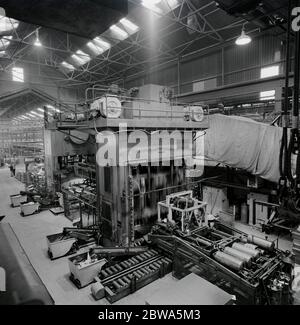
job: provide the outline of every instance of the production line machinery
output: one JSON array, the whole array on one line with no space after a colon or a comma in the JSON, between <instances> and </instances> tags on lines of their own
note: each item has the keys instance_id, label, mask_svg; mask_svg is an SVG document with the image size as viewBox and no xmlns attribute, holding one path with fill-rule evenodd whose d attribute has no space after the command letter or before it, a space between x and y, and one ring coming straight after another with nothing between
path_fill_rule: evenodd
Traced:
<instances>
[{"instance_id":1,"label":"production line machinery","mask_svg":"<svg viewBox=\"0 0 300 325\"><path fill-rule=\"evenodd\" d=\"M236 297L236 304L279 305L292 303L291 289L293 264L290 251L284 252L276 248L274 242L238 231L219 222L215 222L214 227L204 226L198 227L188 233L183 233L180 228L168 223L162 222L156 225L148 235L146 240L141 241L140 246L129 248L108 248L94 247L88 252L69 258L70 278L79 289L92 283L91 290L93 297L97 300L104 298L113 303L173 271L175 277L180 278L192 271Z\"/></svg>"},{"instance_id":2,"label":"production line machinery","mask_svg":"<svg viewBox=\"0 0 300 325\"><path fill-rule=\"evenodd\" d=\"M122 257L114 258L109 260L101 255L93 253L86 253L78 255L69 259L70 276L70 280L80 289L92 283L91 290L93 297L97 300L106 298L111 304L164 276L168 273L172 271L172 259L166 256L157 250L147 247L139 247L139 249L133 248L129 257L127 254Z\"/></svg>"},{"instance_id":3,"label":"production line machinery","mask_svg":"<svg viewBox=\"0 0 300 325\"><path fill-rule=\"evenodd\" d=\"M92 283L91 290L93 297L97 300L106 298L111 304L164 276L168 273L172 271L172 259L166 256L161 252L152 248L146 244L145 239L141 238L134 243L132 247L103 247L97 246L90 249L89 251L69 258L70 280L80 289Z\"/></svg>"},{"instance_id":4,"label":"production line machinery","mask_svg":"<svg viewBox=\"0 0 300 325\"><path fill-rule=\"evenodd\" d=\"M243 304L291 304L292 265L292 254L288 251L284 252L276 248L274 242L244 233L221 223L217 221L212 228L206 225L192 231L188 234L181 232L178 227L165 223L161 223L155 226L149 236L150 242L163 251L166 255L174 258L173 270L176 277L183 277L186 273L185 264L190 262L194 264L202 277L215 284L237 297L237 302Z\"/></svg>"},{"instance_id":5,"label":"production line machinery","mask_svg":"<svg viewBox=\"0 0 300 325\"><path fill-rule=\"evenodd\" d=\"M80 249L85 247L87 251L92 246L98 245L101 235L100 230L96 220L95 221L96 201L95 188L89 184L89 180L85 178L82 183L71 185L69 187L62 190L64 199L64 206L65 214L70 213L69 202L70 198L76 200L79 205L79 210L80 220L76 227L65 227L61 233L52 234L47 236L48 254L52 260L72 254L76 253ZM90 224L88 214L87 221L83 222L83 207L87 207L92 213L93 220Z\"/></svg>"},{"instance_id":6,"label":"production line machinery","mask_svg":"<svg viewBox=\"0 0 300 325\"><path fill-rule=\"evenodd\" d=\"M91 290L94 297L97 300L105 297L110 303L112 303L134 292L150 283L151 283L164 276L172 270L172 259L153 249L150 249L145 252L120 262L110 267L102 269L96 282L92 285Z\"/></svg>"},{"instance_id":7,"label":"production line machinery","mask_svg":"<svg viewBox=\"0 0 300 325\"><path fill-rule=\"evenodd\" d=\"M94 278L98 276L101 271L102 273L102 268L110 268L115 269L114 265L123 260L139 254L145 253L149 248L145 246L141 246L143 239L136 241L132 247L109 247L93 246L86 252L79 254L68 259L70 272L70 280L80 289L94 282Z\"/></svg>"},{"instance_id":8,"label":"production line machinery","mask_svg":"<svg viewBox=\"0 0 300 325\"><path fill-rule=\"evenodd\" d=\"M147 235L133 242L132 246L116 247L105 247L95 246L85 253L69 258L70 279L80 288L92 283L91 290L95 300L105 298L112 303L132 293L172 271L175 277L180 278L192 271L236 297L238 304L255 304L259 305L272 304L290 304L292 300L291 290L293 262L291 252L280 250L275 246L275 242L245 233L217 221L209 224L205 218L205 212L206 204L193 198L192 191L185 191L171 194L167 196L165 201L158 202L159 208L158 222Z\"/></svg>"}]
</instances>

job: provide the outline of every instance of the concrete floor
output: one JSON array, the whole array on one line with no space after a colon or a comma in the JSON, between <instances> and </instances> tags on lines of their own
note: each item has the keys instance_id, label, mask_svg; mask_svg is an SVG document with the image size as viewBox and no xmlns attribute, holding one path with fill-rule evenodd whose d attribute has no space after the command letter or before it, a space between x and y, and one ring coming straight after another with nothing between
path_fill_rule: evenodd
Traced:
<instances>
[{"instance_id":1,"label":"concrete floor","mask_svg":"<svg viewBox=\"0 0 300 325\"><path fill-rule=\"evenodd\" d=\"M95 305L110 305L106 298L99 301L95 301L91 294L90 286L79 290L69 279L68 257L63 258L51 261L47 254L47 247L46 236L52 234L61 232L63 227L72 226L71 222L62 215L55 215L48 211L44 211L35 215L25 217L21 217L20 212L20 208L11 208L9 196L13 194L17 194L20 190L24 190L24 185L10 176L9 168L0 169L0 215L6 215L2 222L10 223L20 242L30 261L55 302L55 304L74 305L78 304ZM126 297L114 304L138 305L136 304L144 305L146 298L150 296L158 290L171 285L176 281L171 275L167 276L145 287L133 294Z\"/></svg>"},{"instance_id":2,"label":"concrete floor","mask_svg":"<svg viewBox=\"0 0 300 325\"><path fill-rule=\"evenodd\" d=\"M36 215L25 217L21 217L19 208L10 208L10 202L9 195L15 194L24 189L24 185L11 176L7 167L0 170L0 215L7 215L2 222L10 223L19 240L31 263L45 285L56 304L68 304L72 305L81 304L105 305L110 303L105 299L96 302L91 295L89 286L80 290L77 289L69 279L69 270L67 261L67 257L52 261L48 258L47 249L46 236L52 234L61 232L63 227L72 226L72 223L62 215L54 215L49 211L44 211ZM139 304L144 305L146 299L151 296L157 291L174 284L177 280L170 275L165 277L120 300L115 304L125 304L134 305ZM261 232L252 227L237 223L236 228L262 236ZM279 238L279 248L291 250L291 243L290 238ZM270 239L276 239L276 236L269 236Z\"/></svg>"}]
</instances>

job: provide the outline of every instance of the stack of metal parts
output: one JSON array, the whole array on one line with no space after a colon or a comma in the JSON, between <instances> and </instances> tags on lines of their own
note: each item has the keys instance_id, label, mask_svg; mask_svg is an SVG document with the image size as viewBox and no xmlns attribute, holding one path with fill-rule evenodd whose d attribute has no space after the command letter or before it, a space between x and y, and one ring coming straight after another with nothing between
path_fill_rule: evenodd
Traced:
<instances>
[{"instance_id":1,"label":"stack of metal parts","mask_svg":"<svg viewBox=\"0 0 300 325\"><path fill-rule=\"evenodd\" d=\"M75 185L69 186L67 190L71 193L79 197L85 198L88 202L91 201L93 201L89 203L91 203L95 201L95 192L94 194L95 189L94 187L86 185L87 184L77 184Z\"/></svg>"},{"instance_id":2,"label":"stack of metal parts","mask_svg":"<svg viewBox=\"0 0 300 325\"><path fill-rule=\"evenodd\" d=\"M293 242L293 252L295 255L295 262L300 265L300 225L296 230L292 232Z\"/></svg>"},{"instance_id":3,"label":"stack of metal parts","mask_svg":"<svg viewBox=\"0 0 300 325\"><path fill-rule=\"evenodd\" d=\"M62 233L54 234L46 236L48 249L48 254L51 260L52 260L68 255L75 253L79 248L88 247L95 245L95 238L97 229L78 228L69 227L65 227Z\"/></svg>"},{"instance_id":4,"label":"stack of metal parts","mask_svg":"<svg viewBox=\"0 0 300 325\"><path fill-rule=\"evenodd\" d=\"M27 180L28 176L26 172L17 172L16 175L16 179L25 184L27 183Z\"/></svg>"},{"instance_id":5,"label":"stack of metal parts","mask_svg":"<svg viewBox=\"0 0 300 325\"><path fill-rule=\"evenodd\" d=\"M109 302L113 303L128 295L171 272L172 268L172 261L171 259L160 254L155 249L151 249L147 251L125 260L112 266L102 269L99 275L98 282L91 287L93 296L97 299L100 299L106 297ZM104 287L103 295L99 295L99 290Z\"/></svg>"},{"instance_id":6,"label":"stack of metal parts","mask_svg":"<svg viewBox=\"0 0 300 325\"><path fill-rule=\"evenodd\" d=\"M63 193L65 213L66 217L70 217L70 213L71 205L76 202L82 204L91 208L92 209L96 209L96 202L97 200L96 191L95 187L87 185L87 180L84 180L84 182L79 184L73 185L72 185L67 188L62 189L62 193Z\"/></svg>"}]
</instances>

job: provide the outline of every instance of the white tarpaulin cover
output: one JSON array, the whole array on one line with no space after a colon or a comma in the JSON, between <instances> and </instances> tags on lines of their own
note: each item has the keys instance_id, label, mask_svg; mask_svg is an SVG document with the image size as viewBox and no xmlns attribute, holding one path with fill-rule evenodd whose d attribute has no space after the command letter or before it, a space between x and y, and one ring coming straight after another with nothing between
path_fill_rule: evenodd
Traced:
<instances>
[{"instance_id":1,"label":"white tarpaulin cover","mask_svg":"<svg viewBox=\"0 0 300 325\"><path fill-rule=\"evenodd\" d=\"M204 138L205 154L206 158L214 160L236 168L246 170L251 173L273 182L278 182L280 177L279 166L279 158L282 135L282 128L257 122L250 119L236 116L228 116L218 114L210 116L210 126Z\"/></svg>"}]
</instances>

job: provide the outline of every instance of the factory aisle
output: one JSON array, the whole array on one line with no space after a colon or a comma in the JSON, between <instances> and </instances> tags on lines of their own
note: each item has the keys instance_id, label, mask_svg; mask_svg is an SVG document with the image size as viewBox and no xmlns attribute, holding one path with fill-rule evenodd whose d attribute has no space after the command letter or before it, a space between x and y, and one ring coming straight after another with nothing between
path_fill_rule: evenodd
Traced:
<instances>
[{"instance_id":1,"label":"factory aisle","mask_svg":"<svg viewBox=\"0 0 300 325\"><path fill-rule=\"evenodd\" d=\"M19 208L10 208L10 202L9 195L13 194L17 194L20 190L24 189L24 185L15 179L10 177L8 169L0 169L0 184L6 186L0 186L0 213L6 216L2 222L10 223L19 240L31 263L39 275L54 300L56 304L76 304L76 298L80 299L80 295L73 294L75 290L67 279L68 267L66 261L63 259L52 262L47 255L46 235L61 231L62 227L72 225L69 221L61 215L55 216L49 211L44 211L38 214L26 217L21 217ZM77 303L89 303L88 299L83 299ZM87 298L83 296L82 298Z\"/></svg>"},{"instance_id":2,"label":"factory aisle","mask_svg":"<svg viewBox=\"0 0 300 325\"><path fill-rule=\"evenodd\" d=\"M71 305L82 304L90 305L88 304L100 305L109 304L106 298L96 302L91 295L89 286L80 290L79 291L69 279L69 271L67 257L52 261L48 258L46 238L47 235L61 232L63 227L73 225L70 221L62 215L55 216L49 211L44 211L38 214L26 217L21 217L19 209L10 207L10 195L19 193L19 191L24 189L24 185L14 178L10 177L10 173L8 168L0 169L0 215L6 215L2 222L10 223L19 240L31 263L50 293L56 304L67 304ZM116 304L127 304L131 305L140 304L145 304L145 299L153 294L160 289L172 285L176 281L170 274L164 278L157 281L143 288L137 292L117 302Z\"/></svg>"}]
</instances>

